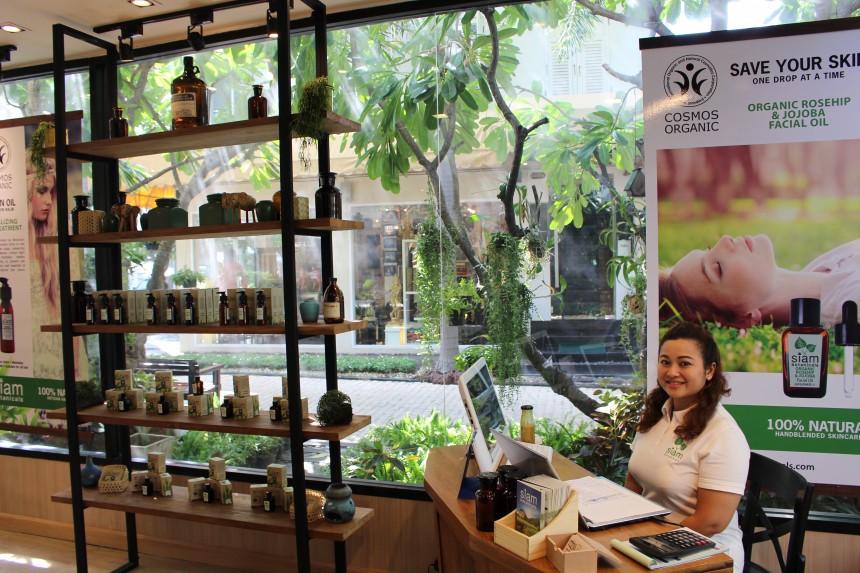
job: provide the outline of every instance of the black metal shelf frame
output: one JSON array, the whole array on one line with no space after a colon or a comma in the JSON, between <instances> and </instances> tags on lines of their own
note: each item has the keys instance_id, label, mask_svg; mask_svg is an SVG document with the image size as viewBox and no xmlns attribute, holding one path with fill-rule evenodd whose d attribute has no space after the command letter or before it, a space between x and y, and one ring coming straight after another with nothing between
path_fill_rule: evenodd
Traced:
<instances>
[{"instance_id":1,"label":"black metal shelf frame","mask_svg":"<svg viewBox=\"0 0 860 573\"><path fill-rule=\"evenodd\" d=\"M117 104L117 74L118 54L116 46L101 39L57 23L53 28L53 77L55 89L55 123L60 130L66 124L66 76L65 40L70 39L86 42L104 50L106 57L90 60L92 139L105 138L110 109ZM74 358L70 288L61 288L61 313L65 386L67 399L67 421L72 509L77 572L88 572L83 499L77 453L81 447L77 432L78 420L75 386ZM303 441L295 438L291 442L292 470L296 515L296 565L298 571L311 571L310 553L306 503ZM278 12L278 61L279 67L278 86L283 110L291 110L290 37L289 0L271 0ZM119 184L118 159L92 158L94 207L108 210ZM287 369L291 435L301 436L301 396L298 343L289 342L284 346ZM114 289L122 286L119 244L96 250L96 284L98 289ZM102 335L99 339L103 387L112 379L111 372L126 365L121 334ZM311 8L316 44L316 70L318 76L327 75L326 6L318 0L301 0ZM291 201L281 203L282 237L282 277L292 277L295 272L295 231ZM68 213L68 150L64 137L58 137L56 146L57 208L59 213ZM292 140L289 122L281 120L278 127L280 145L281 184L287 197L292 196ZM126 467L131 467L129 428L113 428L108 438L107 459L119 459ZM68 217L58 217L60 285L70 285ZM139 565L135 514L126 512L126 527L128 562L114 571L130 571ZM337 389L335 335L324 335L327 389ZM320 237L324 273L333 276L333 253L331 233L323 232ZM297 316L295 281L284 280L284 303L287 316ZM333 481L342 481L342 466L339 442L330 442ZM342 573L347 571L345 542L334 542L335 571ZM328 138L319 141L319 163L321 172L330 171L330 154ZM298 323L294 319L285 325L286 340L298 341ZM191 11L170 13L175 17L186 17Z\"/></svg>"}]
</instances>

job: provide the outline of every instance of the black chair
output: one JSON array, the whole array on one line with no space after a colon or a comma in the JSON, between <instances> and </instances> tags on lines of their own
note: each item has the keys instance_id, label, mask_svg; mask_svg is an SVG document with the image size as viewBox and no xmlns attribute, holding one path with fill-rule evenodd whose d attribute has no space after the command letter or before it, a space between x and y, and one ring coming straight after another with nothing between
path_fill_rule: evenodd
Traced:
<instances>
[{"instance_id":1,"label":"black chair","mask_svg":"<svg viewBox=\"0 0 860 573\"><path fill-rule=\"evenodd\" d=\"M768 570L752 561L752 545L769 540L773 544L782 573L803 573L805 569L806 559L802 552L809 511L813 496L814 484L810 484L802 475L783 464L756 453L751 453L745 499L740 518L745 556L744 572L761 572L768 573ZM793 510L785 515L772 515L770 518L762 507L761 501L763 494L768 497L772 494ZM789 534L787 550L784 554L779 542L779 537Z\"/></svg>"}]
</instances>

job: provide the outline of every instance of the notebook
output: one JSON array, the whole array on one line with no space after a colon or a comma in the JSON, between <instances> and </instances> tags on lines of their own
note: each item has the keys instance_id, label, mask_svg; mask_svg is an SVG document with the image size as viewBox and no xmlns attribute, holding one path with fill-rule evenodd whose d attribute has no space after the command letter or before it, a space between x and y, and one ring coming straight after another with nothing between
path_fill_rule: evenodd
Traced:
<instances>
[{"instance_id":1,"label":"notebook","mask_svg":"<svg viewBox=\"0 0 860 573\"><path fill-rule=\"evenodd\" d=\"M669 510L654 502L647 499L608 479L601 477L590 476L567 481L578 493L580 517L587 529L599 529L622 523L644 520L656 516L668 514Z\"/></svg>"},{"instance_id":2,"label":"notebook","mask_svg":"<svg viewBox=\"0 0 860 573\"><path fill-rule=\"evenodd\" d=\"M687 563L707 558L728 551L728 547L718 543L714 547L680 557L663 559L652 557L639 551L628 541L623 541L616 539L611 539L610 546L614 549L622 553L650 570L654 570Z\"/></svg>"}]
</instances>

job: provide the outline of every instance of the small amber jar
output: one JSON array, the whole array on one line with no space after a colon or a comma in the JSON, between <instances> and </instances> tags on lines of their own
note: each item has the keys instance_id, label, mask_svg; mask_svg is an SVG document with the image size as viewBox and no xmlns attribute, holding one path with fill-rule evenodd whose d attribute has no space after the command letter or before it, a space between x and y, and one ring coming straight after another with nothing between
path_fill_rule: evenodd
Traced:
<instances>
[{"instance_id":1,"label":"small amber jar","mask_svg":"<svg viewBox=\"0 0 860 573\"><path fill-rule=\"evenodd\" d=\"M500 465L497 469L498 480L496 492L495 519L497 520L510 512L507 507L504 501L505 492L508 485L509 474L518 470L517 466L511 465Z\"/></svg>"},{"instance_id":2,"label":"small amber jar","mask_svg":"<svg viewBox=\"0 0 860 573\"><path fill-rule=\"evenodd\" d=\"M492 532L494 528L497 481L497 474L494 472L486 472L478 474L479 488L475 495L476 504L476 527L479 531L488 532Z\"/></svg>"}]
</instances>

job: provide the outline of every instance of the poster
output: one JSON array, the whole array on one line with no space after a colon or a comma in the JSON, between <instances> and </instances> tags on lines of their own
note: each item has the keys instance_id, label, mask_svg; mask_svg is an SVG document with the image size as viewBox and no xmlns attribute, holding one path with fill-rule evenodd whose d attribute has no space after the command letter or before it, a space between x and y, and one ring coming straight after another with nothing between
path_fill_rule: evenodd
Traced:
<instances>
[{"instance_id":1,"label":"poster","mask_svg":"<svg viewBox=\"0 0 860 573\"><path fill-rule=\"evenodd\" d=\"M0 422L17 426L45 425L44 411L65 406L61 334L41 332L41 324L59 324L60 288L57 244L38 243L37 237L56 236L58 220L55 173L52 167L42 181L38 179L28 161L27 148L31 136L42 117L0 122L0 319L5 320L0 348ZM81 165L69 165L69 197L82 193ZM75 343L78 354L76 378L87 379L86 357L81 344ZM69 142L81 141L81 125L79 119L67 122ZM80 260L75 260L72 277L81 277Z\"/></svg>"},{"instance_id":2,"label":"poster","mask_svg":"<svg viewBox=\"0 0 860 573\"><path fill-rule=\"evenodd\" d=\"M649 226L647 235L649 348L658 348L661 321L679 317L709 321L719 345L733 394L723 401L745 433L752 449L794 468L814 483L860 485L860 388L845 373L844 348L834 344L832 328L841 321L843 301L860 302L860 161L860 54L856 49L860 36L856 22L837 21L642 41ZM821 301L820 321L831 330L826 393L820 398L798 397L784 391L781 335L789 321L792 298L815 298ZM656 361L649 360L649 384L655 384Z\"/></svg>"}]
</instances>

